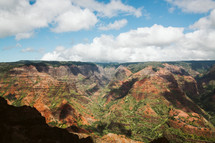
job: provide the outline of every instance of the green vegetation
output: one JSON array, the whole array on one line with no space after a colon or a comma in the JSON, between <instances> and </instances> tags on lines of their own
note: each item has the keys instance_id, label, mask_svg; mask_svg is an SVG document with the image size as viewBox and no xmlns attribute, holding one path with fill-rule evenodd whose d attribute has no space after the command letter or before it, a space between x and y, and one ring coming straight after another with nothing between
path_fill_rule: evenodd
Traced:
<instances>
[{"instance_id":1,"label":"green vegetation","mask_svg":"<svg viewBox=\"0 0 215 143\"><path fill-rule=\"evenodd\" d=\"M91 105L88 107L94 114L96 119L99 119L99 121L95 122L89 126L82 126L82 127L92 131L98 136L102 136L108 133L122 134L132 139L142 141L147 143L157 138L164 136L168 138L174 142L186 142L198 140L205 141L214 141L215 139L194 135L185 133L179 129L169 127L168 123L171 118L169 116L169 112L174 106L168 106L162 102L163 98L147 98L138 102L134 97L128 94L124 98L118 99L120 100L110 101L107 105L104 98L99 97L96 104ZM157 113L154 115L151 114L147 115L143 112L147 109L148 104ZM189 125L198 126L194 122L190 122ZM150 97L153 95L149 96Z\"/></svg>"},{"instance_id":2,"label":"green vegetation","mask_svg":"<svg viewBox=\"0 0 215 143\"><path fill-rule=\"evenodd\" d=\"M137 102L135 98L128 94L128 95L121 99L114 101L109 102L107 105L103 106L105 103L104 99L100 98L97 99L98 103L91 106L91 110L94 114L97 119L101 119L99 120L101 121L93 123L90 127L88 125L87 129L93 130L98 135L102 136L110 132L118 134L123 134L132 139L137 140L148 142L163 135L163 132L161 128L162 127L166 126L166 123L168 119L167 116L169 109L168 107L164 107L164 105L162 104L156 104L160 100L156 100L148 99ZM148 104L153 104L154 106L153 108L157 109L158 115L156 115L150 117L152 118L148 118L144 117L144 110L146 110L146 105ZM162 117L158 117L159 114Z\"/></svg>"},{"instance_id":3,"label":"green vegetation","mask_svg":"<svg viewBox=\"0 0 215 143\"><path fill-rule=\"evenodd\" d=\"M136 88L135 91L137 95L145 95L143 100L139 101L132 96L132 86L138 79L131 80L130 77L121 86L121 82L113 81L104 87L102 87L90 79L90 77L86 77L81 74L78 74L75 81L70 80L68 76L62 77L64 82L57 86L51 83L45 94L47 98L46 104L53 114L58 112L63 100L66 100L69 105L79 114L83 116L88 115L93 116L97 121L95 122L91 121L89 125L82 125L81 119L77 119L77 124L81 127L93 132L95 135L102 136L109 133L122 134L132 139L142 141L147 143L157 138L164 136L171 140L174 142L192 142L193 140L210 141L214 141L215 139L188 134L179 129L175 129L169 126L169 121L175 119L174 117L169 117L169 111L175 107L166 105L164 97L162 96L146 92L142 92L142 87ZM60 66L83 65L97 66L93 63L73 62L67 62L49 61L45 62L41 61L18 61L20 62L0 63L0 80L8 86L1 88L0 95L11 101L13 105L20 106L24 103L23 99L27 96L30 91L30 86L40 84L41 78L38 76L36 81L32 79L28 80L33 83L30 85L24 81L20 80L19 81L15 77L11 78L9 73L12 68L16 67L33 65L37 68L40 66L51 66L56 67ZM203 124L212 129L215 124L215 105L212 99L215 89L215 79L211 79L210 81L204 83L200 95L198 102L199 105L209 113L207 120L211 121ZM197 78L201 82L209 68L215 63L215 61L197 62L193 61L191 62L167 62L170 64L181 66L189 73L195 74L195 71L202 73L202 77ZM103 67L114 67L116 68L121 65L128 67L133 73L137 72L146 67L151 66L154 72L158 71L160 67L164 67L162 62L148 62L144 63L125 63L121 64L117 63L111 63L107 64L101 63L96 63ZM170 94L169 99L173 105L177 105L178 100L174 100L181 97L181 95L175 87L174 88L166 87L170 90L169 93ZM65 128L69 125L65 122L54 121L49 123L52 126L56 126L61 128ZM13 85L14 87L17 80L20 84L15 90L20 90L18 95L7 93ZM194 121L188 122L186 118L180 116L181 122L186 121L186 123L195 127L199 127L201 126ZM183 84L185 81L185 77L178 75L173 75L179 84ZM159 90L164 86L168 86L164 84L161 85L157 84L155 80L151 83ZM39 93L34 93L33 102L28 104L33 107L35 101L39 95ZM111 95L112 101L107 102L106 96ZM91 96L95 91L99 91L100 95ZM140 81L150 77L148 75L141 77ZM192 92L183 91L190 97L191 97ZM74 81L75 87L71 86ZM23 91L21 86L25 86ZM191 118L193 114L189 114ZM193 98L192 101L196 102Z\"/></svg>"},{"instance_id":4,"label":"green vegetation","mask_svg":"<svg viewBox=\"0 0 215 143\"><path fill-rule=\"evenodd\" d=\"M27 66L28 66L32 65L36 67L41 66L52 66L54 67L65 66L78 65L76 66L87 65L96 66L96 64L88 62L84 62L68 61L32 61L22 60L20 61L14 62L10 62L0 63L0 78L3 74L7 73L6 74L12 69L16 67Z\"/></svg>"},{"instance_id":5,"label":"green vegetation","mask_svg":"<svg viewBox=\"0 0 215 143\"><path fill-rule=\"evenodd\" d=\"M126 66L127 64L128 68L133 72L131 73L135 73L143 69L144 68L149 67L147 66L152 66L154 71L156 72L158 69L158 67L164 67L163 64L164 63L158 62L147 62L143 63L139 63L125 64Z\"/></svg>"},{"instance_id":6,"label":"green vegetation","mask_svg":"<svg viewBox=\"0 0 215 143\"><path fill-rule=\"evenodd\" d=\"M24 96L25 98L27 94L26 93L22 93L18 99L14 100L14 103L13 101L12 105L17 106L22 106L23 104L22 103Z\"/></svg>"},{"instance_id":7,"label":"green vegetation","mask_svg":"<svg viewBox=\"0 0 215 143\"><path fill-rule=\"evenodd\" d=\"M210 69L215 63L215 61L211 61L211 60L209 61L185 61L169 62L140 62L124 63L97 63L95 64L99 65L103 67L114 67L116 68L120 66L121 65L128 67L129 67L130 70L132 70L132 72L136 72L148 66L159 67L163 67L163 65L161 64L166 63L171 64L184 67L187 70L191 69L198 72L202 73Z\"/></svg>"},{"instance_id":8,"label":"green vegetation","mask_svg":"<svg viewBox=\"0 0 215 143\"><path fill-rule=\"evenodd\" d=\"M205 109L210 116L209 115L208 119L215 127L215 105L212 98L213 98L215 89L215 83L214 85L215 81L214 83L215 80L210 81L207 85L204 86L204 92L201 93L200 97L200 101L197 103L204 109Z\"/></svg>"},{"instance_id":9,"label":"green vegetation","mask_svg":"<svg viewBox=\"0 0 215 143\"><path fill-rule=\"evenodd\" d=\"M209 138L201 136L198 136L194 134L188 134L181 130L182 129L177 129L170 127L166 129L164 133L166 137L167 136L168 137L171 143L180 142L191 142L189 143L196 142L198 139L198 141L202 141L202 142L206 141L213 142L215 141L215 138Z\"/></svg>"},{"instance_id":10,"label":"green vegetation","mask_svg":"<svg viewBox=\"0 0 215 143\"><path fill-rule=\"evenodd\" d=\"M111 63L95 63L98 65L104 68L108 68L113 67L117 68L122 64L118 63L113 63L115 62Z\"/></svg>"},{"instance_id":11,"label":"green vegetation","mask_svg":"<svg viewBox=\"0 0 215 143\"><path fill-rule=\"evenodd\" d=\"M67 128L68 126L68 124L67 126L66 121L60 122L56 121L52 121L52 122L47 123L52 127Z\"/></svg>"},{"instance_id":12,"label":"green vegetation","mask_svg":"<svg viewBox=\"0 0 215 143\"><path fill-rule=\"evenodd\" d=\"M20 60L22 61L14 62L15 64L19 63L18 64L28 65L26 66L32 65L37 67L38 66L51 66L56 67L63 66L78 65L78 66L83 65L90 65L95 66L95 64L93 63L88 62L84 62L68 61L34 61Z\"/></svg>"},{"instance_id":13,"label":"green vegetation","mask_svg":"<svg viewBox=\"0 0 215 143\"><path fill-rule=\"evenodd\" d=\"M193 75L193 72L198 71L196 72L202 73L206 73L215 63L215 61L185 61L181 62L167 62L168 64L172 64L178 66L182 66L186 71L192 75Z\"/></svg>"}]
</instances>

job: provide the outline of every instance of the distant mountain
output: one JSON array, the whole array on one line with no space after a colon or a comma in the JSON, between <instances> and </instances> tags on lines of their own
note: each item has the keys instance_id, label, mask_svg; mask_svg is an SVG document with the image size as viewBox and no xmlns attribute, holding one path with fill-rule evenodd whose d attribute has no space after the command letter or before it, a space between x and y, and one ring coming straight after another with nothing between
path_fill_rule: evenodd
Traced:
<instances>
[{"instance_id":1,"label":"distant mountain","mask_svg":"<svg viewBox=\"0 0 215 143\"><path fill-rule=\"evenodd\" d=\"M0 63L0 96L4 97L10 105L19 106L27 105L36 108L46 120L49 125L61 128L65 128L81 137L91 136L95 142L113 142L110 138L114 138L115 142L119 141L132 142L150 142L158 140L163 140L173 142L206 142L210 143L215 142L215 79L215 61L195 61L173 62L155 62L133 63L96 63L47 61L20 61L9 63Z\"/></svg>"}]
</instances>

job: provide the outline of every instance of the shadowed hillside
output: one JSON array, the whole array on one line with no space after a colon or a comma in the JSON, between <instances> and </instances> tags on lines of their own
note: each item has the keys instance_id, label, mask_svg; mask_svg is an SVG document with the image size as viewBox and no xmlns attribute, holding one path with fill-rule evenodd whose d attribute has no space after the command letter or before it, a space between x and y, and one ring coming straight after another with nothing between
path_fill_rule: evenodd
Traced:
<instances>
[{"instance_id":1,"label":"shadowed hillside","mask_svg":"<svg viewBox=\"0 0 215 143\"><path fill-rule=\"evenodd\" d=\"M67 130L54 127L50 127L46 124L45 119L35 108L27 107L29 106L15 107L7 104L7 101L1 97L0 98L0 112L1 116L0 121L0 142L3 143L46 143L50 142L55 143L72 143L70 142L79 143L91 143L93 142L91 138L90 137L79 139L78 135L73 134L68 132Z\"/></svg>"},{"instance_id":2,"label":"shadowed hillside","mask_svg":"<svg viewBox=\"0 0 215 143\"><path fill-rule=\"evenodd\" d=\"M77 134L80 138L87 139L91 136L95 142L150 142L154 141L187 142L206 142L211 143L215 141L214 117L215 113L213 108L214 104L214 67L215 61L164 62L126 63L118 64L120 63L100 63L64 62L52 61L54 62L32 61L21 61L10 63L0 63L0 95L6 99L8 103L17 106L24 106L15 109L20 110L24 110L25 105L33 107L37 110L45 117L45 121L49 126L61 128L67 128L69 132ZM22 141L34 137L30 130L25 139L16 134L12 135L18 138ZM10 118L13 117L13 113L5 115ZM31 129L27 129L20 133L24 134ZM60 132L61 129L53 128L52 129ZM41 134L36 135L42 138ZM42 129L34 127L37 130ZM33 120L35 115L32 115Z\"/></svg>"}]
</instances>

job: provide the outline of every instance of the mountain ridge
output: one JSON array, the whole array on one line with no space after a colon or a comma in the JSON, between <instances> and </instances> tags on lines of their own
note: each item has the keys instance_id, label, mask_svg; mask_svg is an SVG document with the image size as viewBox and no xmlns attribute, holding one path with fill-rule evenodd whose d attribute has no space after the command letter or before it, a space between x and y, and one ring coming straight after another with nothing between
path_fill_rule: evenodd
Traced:
<instances>
[{"instance_id":1,"label":"mountain ridge","mask_svg":"<svg viewBox=\"0 0 215 143\"><path fill-rule=\"evenodd\" d=\"M12 63L0 63L1 72L0 77L0 92L3 97L7 99L10 104L18 106L24 105L33 106L46 118L46 122L53 126L64 128L71 126L75 126L81 129L88 130L84 132L91 135L96 140L100 140L102 136L109 134L108 133L123 134L128 138L139 141L149 142L155 139L163 136L170 140L174 140L179 142L191 140L201 141L204 140L213 141L214 131L214 125L209 121L214 112L205 112L207 102L214 96L205 97L205 103L200 102L203 93L206 89L202 87L203 81L206 86L215 80L211 74L207 77L209 71L215 63L215 61L184 62L166 63L155 62L130 64L125 63L118 66L110 64L101 65L92 63L70 62L23 61ZM211 94L214 87L212 83ZM179 138L174 138L174 136L182 136ZM211 73L215 72L211 69Z\"/></svg>"}]
</instances>

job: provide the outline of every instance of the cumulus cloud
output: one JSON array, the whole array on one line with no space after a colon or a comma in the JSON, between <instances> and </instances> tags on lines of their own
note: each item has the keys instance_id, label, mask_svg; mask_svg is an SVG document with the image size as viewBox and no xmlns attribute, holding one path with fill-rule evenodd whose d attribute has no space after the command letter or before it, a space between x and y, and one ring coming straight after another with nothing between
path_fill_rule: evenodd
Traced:
<instances>
[{"instance_id":1,"label":"cumulus cloud","mask_svg":"<svg viewBox=\"0 0 215 143\"><path fill-rule=\"evenodd\" d=\"M173 5L178 7L178 8L182 9L182 11L190 13L205 13L215 8L215 1L213 0L164 0L166 1Z\"/></svg>"},{"instance_id":2,"label":"cumulus cloud","mask_svg":"<svg viewBox=\"0 0 215 143\"><path fill-rule=\"evenodd\" d=\"M99 16L103 16L112 17L122 13L134 15L138 17L141 16L141 10L124 4L119 0L113 0L106 4L99 2L95 0L38 0L34 1L34 4L30 4L28 0L0 0L0 38L15 35L17 40L31 37L35 29L47 27L53 27L50 29L54 32L68 32L80 30L84 29L88 29L94 26L98 21ZM89 1L96 4L94 8L89 2ZM96 16L95 13L99 13Z\"/></svg>"},{"instance_id":3,"label":"cumulus cloud","mask_svg":"<svg viewBox=\"0 0 215 143\"><path fill-rule=\"evenodd\" d=\"M85 44L81 43L74 46L70 48L60 47L62 48L57 48L52 52L46 53L42 58L42 60L68 60L81 61L104 62L130 62L153 61L166 61L189 60L214 60L215 50L215 43L214 36L215 38L215 33L214 20L214 11L212 11L210 15L201 19L191 26L198 28L192 32L185 33L184 28L176 27L165 27L161 25L154 25L150 27L146 27L138 28L135 30L131 30L127 32L119 34L118 36L107 35L103 35L99 37L94 38L92 42ZM201 22L202 19L207 22Z\"/></svg>"},{"instance_id":4,"label":"cumulus cloud","mask_svg":"<svg viewBox=\"0 0 215 143\"><path fill-rule=\"evenodd\" d=\"M52 52L48 53L43 56L42 60L65 60L88 61L113 62L118 61L118 62L137 61L144 61L161 60L161 59L165 60L169 60L175 58L176 53L171 54L176 50L171 47L176 41L178 41L184 37L183 28L165 27L158 25L154 25L151 27L139 28L136 30L132 30L126 33L122 33L116 37L109 35L102 35L101 37L97 37L93 39L92 43L88 44L80 44L76 45L71 48L62 48L59 52L58 48ZM169 53L172 52L169 57Z\"/></svg>"},{"instance_id":5,"label":"cumulus cloud","mask_svg":"<svg viewBox=\"0 0 215 143\"><path fill-rule=\"evenodd\" d=\"M53 22L56 17L60 16L71 8L71 4L69 0L37 0L35 4L31 6L27 0L20 0L13 2L9 3L5 3L6 7L0 9L0 14L1 12L0 19L0 28L1 34L0 32L0 37L4 37L13 35L17 35L17 39L22 38L27 38L29 37L26 33L32 32L35 29L39 28L48 27L49 23ZM80 11L82 10L79 7ZM6 1L8 0L4 0L2 1Z\"/></svg>"},{"instance_id":6,"label":"cumulus cloud","mask_svg":"<svg viewBox=\"0 0 215 143\"><path fill-rule=\"evenodd\" d=\"M181 39L182 36L183 38L183 28L165 27L156 24L151 27L138 28L137 30L132 30L128 32L124 33L121 33L116 39L118 43L121 47L128 47L126 46L133 47L140 47L140 48L144 46L165 46L175 42Z\"/></svg>"},{"instance_id":7,"label":"cumulus cloud","mask_svg":"<svg viewBox=\"0 0 215 143\"><path fill-rule=\"evenodd\" d=\"M83 29L89 29L94 26L97 22L98 21L96 16L90 11L88 9L82 10L78 8L75 7L69 11L66 12L56 18L55 21L58 23L56 28L53 28L52 31L59 33L61 32L76 31Z\"/></svg>"},{"instance_id":8,"label":"cumulus cloud","mask_svg":"<svg viewBox=\"0 0 215 143\"><path fill-rule=\"evenodd\" d=\"M202 18L200 19L192 25L189 27L196 29L209 29L213 28L211 29L215 28L215 9L212 11L211 11L210 15Z\"/></svg>"},{"instance_id":9,"label":"cumulus cloud","mask_svg":"<svg viewBox=\"0 0 215 143\"><path fill-rule=\"evenodd\" d=\"M123 20L117 20L113 22L115 23L110 23L106 26L102 26L98 28L101 30L106 30L104 31L109 30L113 30L111 29L117 30L123 27L127 24L127 20L125 19L121 19Z\"/></svg>"},{"instance_id":10,"label":"cumulus cloud","mask_svg":"<svg viewBox=\"0 0 215 143\"><path fill-rule=\"evenodd\" d=\"M137 9L131 6L123 4L121 1L122 0L111 0L110 3L106 4L99 2L98 2L94 0L71 0L73 3L82 7L86 7L94 11L98 12L98 16L108 17L112 17L118 15L120 13L124 13L132 15L136 15L134 16L139 17L142 15L141 8Z\"/></svg>"}]
</instances>

